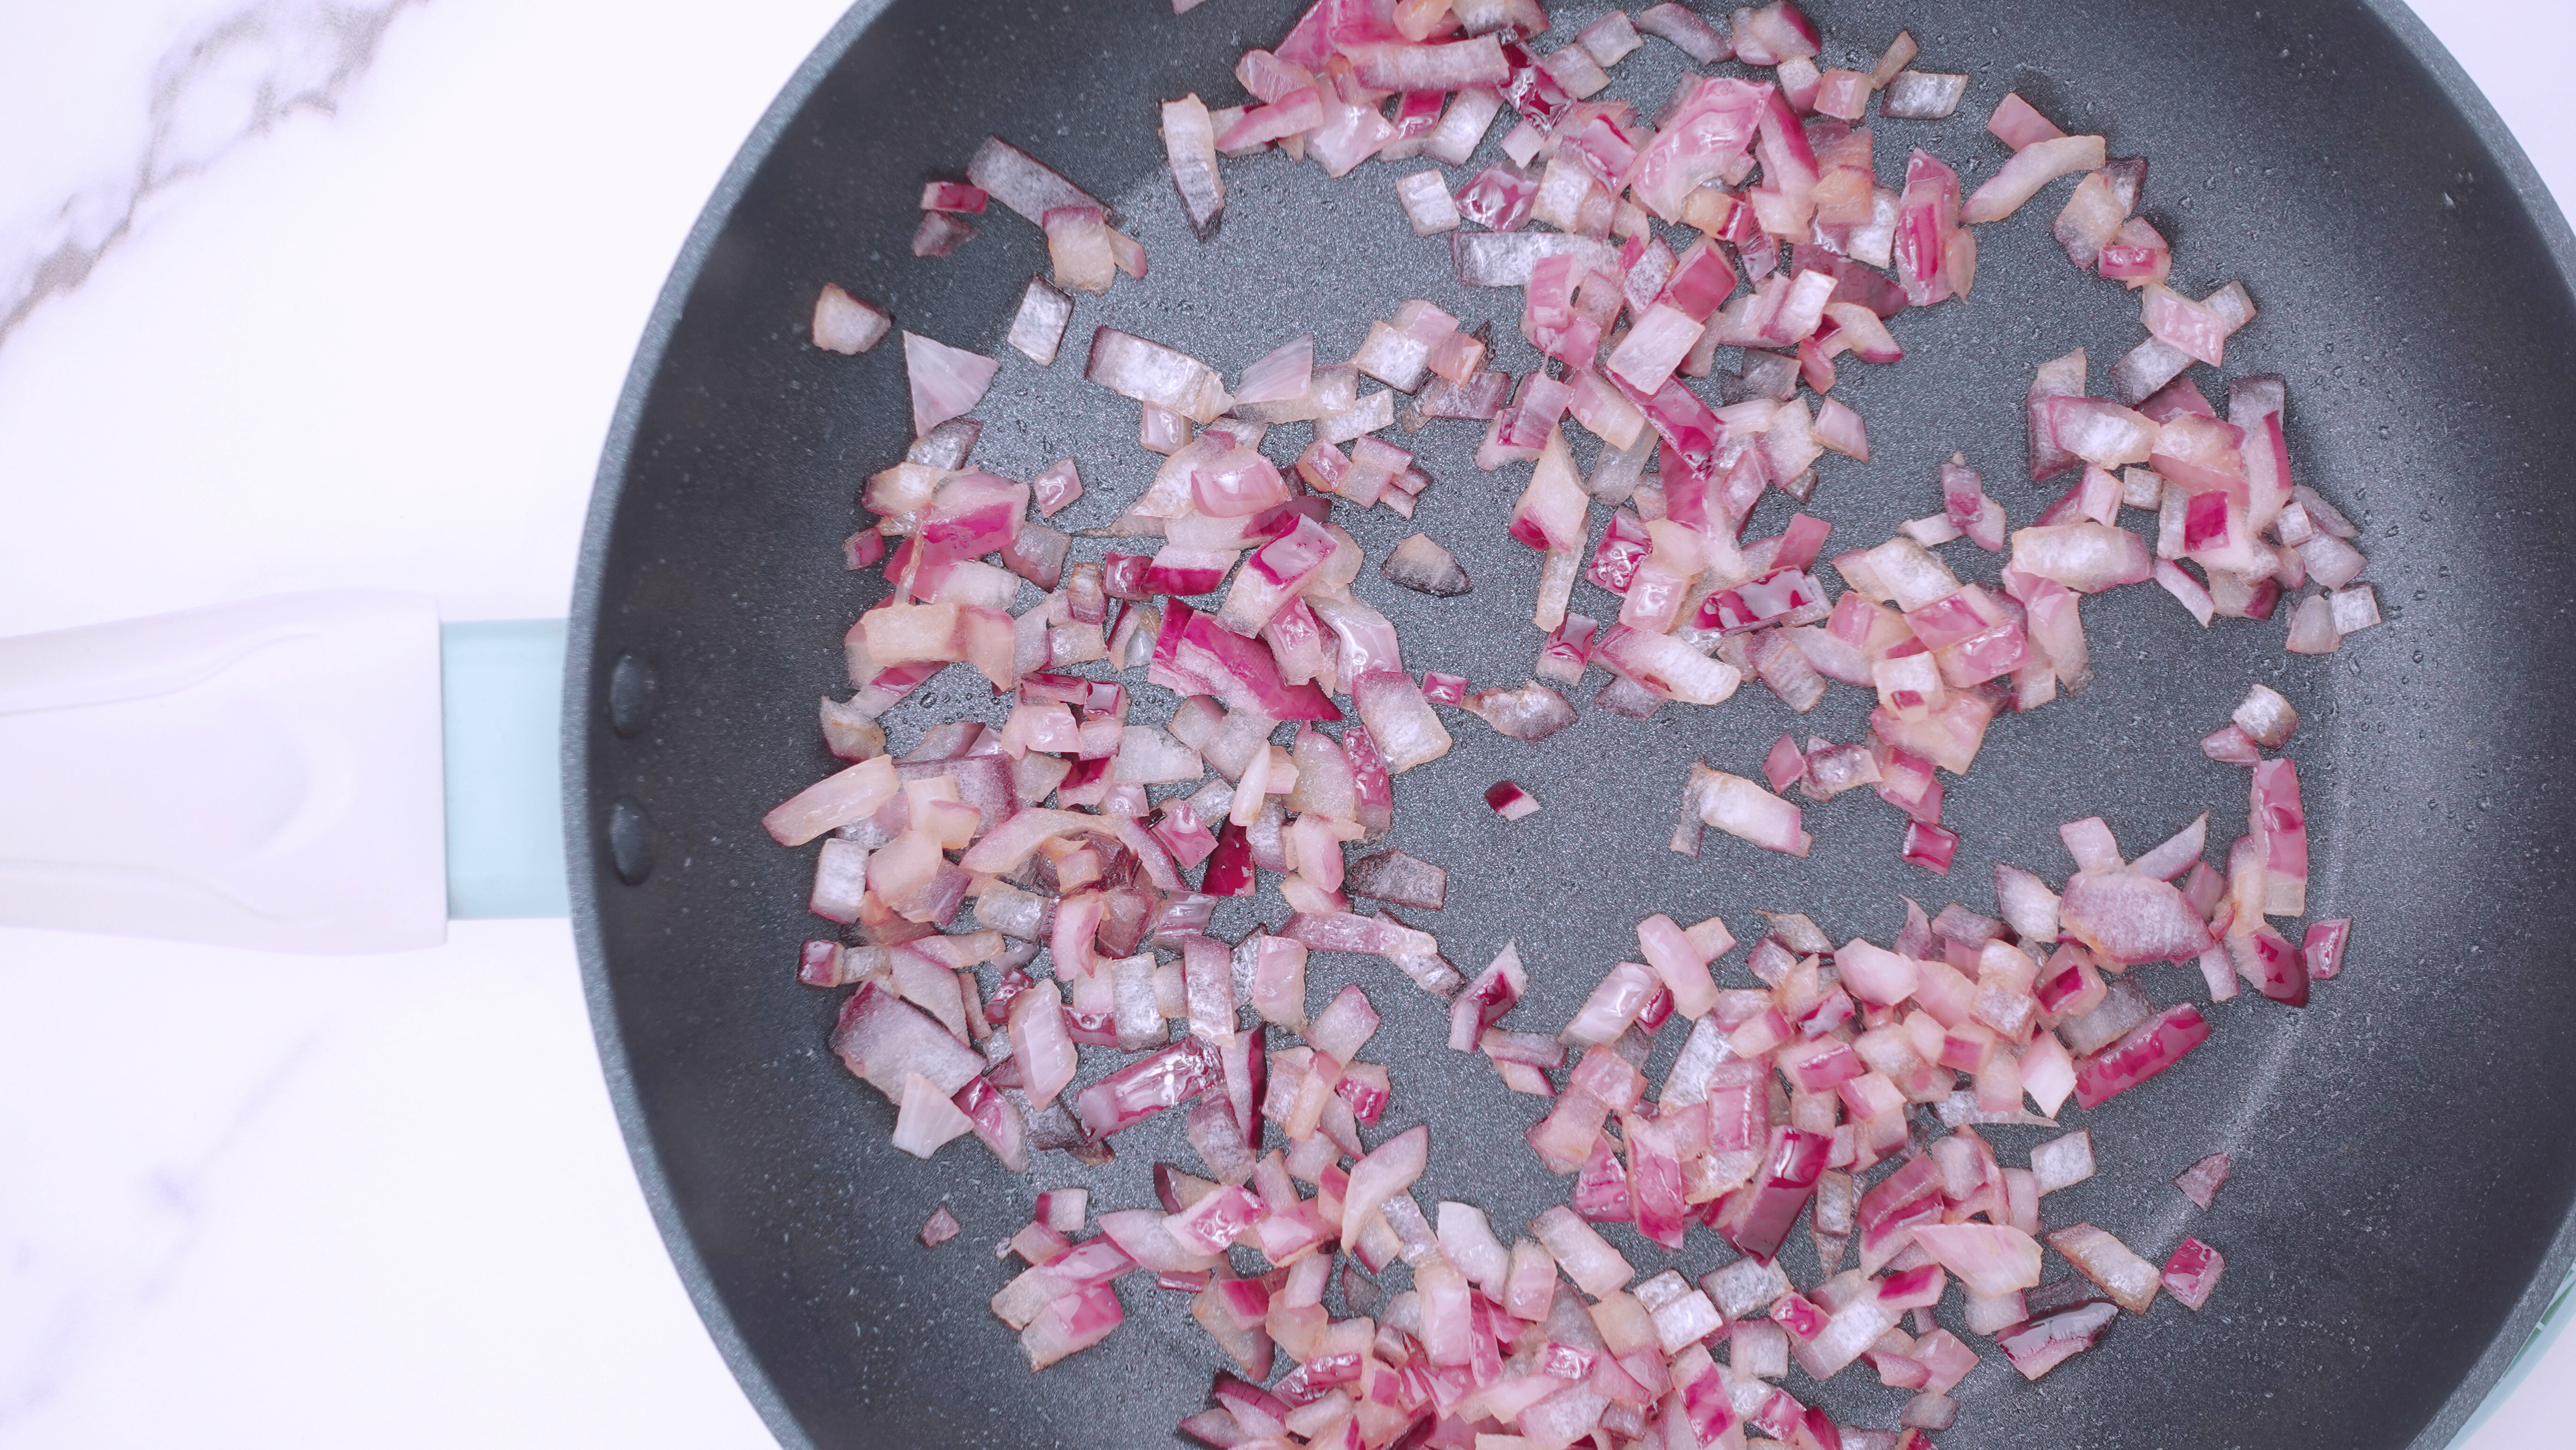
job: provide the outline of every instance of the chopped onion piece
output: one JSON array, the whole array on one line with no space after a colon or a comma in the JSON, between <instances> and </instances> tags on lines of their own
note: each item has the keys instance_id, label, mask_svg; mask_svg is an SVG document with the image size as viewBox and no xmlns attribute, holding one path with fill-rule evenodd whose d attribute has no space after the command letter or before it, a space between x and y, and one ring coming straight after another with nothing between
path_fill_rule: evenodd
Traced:
<instances>
[{"instance_id":1,"label":"chopped onion piece","mask_svg":"<svg viewBox=\"0 0 2576 1450\"><path fill-rule=\"evenodd\" d=\"M1342 1247L1347 1252L1356 1244L1361 1226L1389 1199L1408 1190L1421 1174L1427 1162L1428 1127L1416 1126L1387 1140L1352 1166L1343 1205Z\"/></svg>"},{"instance_id":2,"label":"chopped onion piece","mask_svg":"<svg viewBox=\"0 0 2576 1450\"><path fill-rule=\"evenodd\" d=\"M892 317L881 308L861 300L836 285L827 282L818 294L811 322L811 341L816 348L854 355L868 351L892 328Z\"/></svg>"},{"instance_id":3,"label":"chopped onion piece","mask_svg":"<svg viewBox=\"0 0 2576 1450\"><path fill-rule=\"evenodd\" d=\"M2031 1320L1998 1333L1996 1343L2026 1380L2036 1380L2065 1360L2094 1346L2117 1318L2119 1306L2107 1302L2083 1305Z\"/></svg>"},{"instance_id":4,"label":"chopped onion piece","mask_svg":"<svg viewBox=\"0 0 2576 1450\"><path fill-rule=\"evenodd\" d=\"M2037 1191L2044 1195L2089 1179L2096 1172L2090 1129L2080 1129L2071 1134L2036 1145L2030 1151L2030 1164L2037 1181Z\"/></svg>"},{"instance_id":5,"label":"chopped onion piece","mask_svg":"<svg viewBox=\"0 0 2576 1450\"><path fill-rule=\"evenodd\" d=\"M1389 850L1368 857L1350 866L1347 887L1351 894L1422 909L1439 910L1445 899L1446 871L1400 851Z\"/></svg>"},{"instance_id":6,"label":"chopped onion piece","mask_svg":"<svg viewBox=\"0 0 2576 1450\"><path fill-rule=\"evenodd\" d=\"M2232 1154L2222 1150L2197 1161L2175 1180L2176 1186L2197 1206L2206 1212L2232 1173Z\"/></svg>"},{"instance_id":7,"label":"chopped onion piece","mask_svg":"<svg viewBox=\"0 0 2576 1450\"><path fill-rule=\"evenodd\" d=\"M1216 133L1206 106L1194 92L1181 100L1161 104L1161 128L1173 181L1195 236L1203 242L1216 236L1225 205L1225 185L1217 164Z\"/></svg>"},{"instance_id":8,"label":"chopped onion piece","mask_svg":"<svg viewBox=\"0 0 2576 1450\"><path fill-rule=\"evenodd\" d=\"M1212 423L1232 405L1215 370L1183 352L1113 328L1101 327L1095 333L1085 370L1086 379L1136 401L1161 407L1200 423Z\"/></svg>"},{"instance_id":9,"label":"chopped onion piece","mask_svg":"<svg viewBox=\"0 0 2576 1450\"><path fill-rule=\"evenodd\" d=\"M1456 230L1461 223L1461 211L1442 172L1431 170L1400 178L1395 185L1397 195L1416 236L1429 236Z\"/></svg>"},{"instance_id":10,"label":"chopped onion piece","mask_svg":"<svg viewBox=\"0 0 2576 1450\"><path fill-rule=\"evenodd\" d=\"M915 437L925 435L940 424L970 412L982 398L1000 366L995 360L906 331L903 335L906 369L910 388Z\"/></svg>"},{"instance_id":11,"label":"chopped onion piece","mask_svg":"<svg viewBox=\"0 0 2576 1450\"><path fill-rule=\"evenodd\" d=\"M1530 1223L1530 1231L1554 1258L1558 1267L1585 1293L1603 1297L1622 1288L1636 1276L1630 1262L1569 1208L1560 1204L1546 1210Z\"/></svg>"},{"instance_id":12,"label":"chopped onion piece","mask_svg":"<svg viewBox=\"0 0 2576 1450\"><path fill-rule=\"evenodd\" d=\"M1697 64L1709 66L1729 59L1735 54L1732 43L1726 34L1714 28L1694 10L1679 3L1660 3L1639 12L1635 18L1636 27L1675 46Z\"/></svg>"},{"instance_id":13,"label":"chopped onion piece","mask_svg":"<svg viewBox=\"0 0 2576 1450\"><path fill-rule=\"evenodd\" d=\"M917 1071L906 1074L901 1094L901 1106L892 1136L892 1145L919 1158L930 1158L940 1146L972 1130L971 1120L951 1101L950 1091Z\"/></svg>"},{"instance_id":14,"label":"chopped onion piece","mask_svg":"<svg viewBox=\"0 0 2576 1450\"><path fill-rule=\"evenodd\" d=\"M2195 1238L2186 1237L2170 1257L2160 1276L2162 1285L2175 1299L2197 1313L2202 1309L2216 1288L2225 1266L2224 1258L2214 1249Z\"/></svg>"},{"instance_id":15,"label":"chopped onion piece","mask_svg":"<svg viewBox=\"0 0 2576 1450\"><path fill-rule=\"evenodd\" d=\"M1759 783L1695 765L1688 797L1703 823L1775 852L1804 857L1812 846L1812 838L1803 828L1801 808L1763 790Z\"/></svg>"},{"instance_id":16,"label":"chopped onion piece","mask_svg":"<svg viewBox=\"0 0 2576 1450\"><path fill-rule=\"evenodd\" d=\"M1071 298L1041 277L1032 275L1007 337L1009 344L1042 366L1052 365L1074 305Z\"/></svg>"},{"instance_id":17,"label":"chopped onion piece","mask_svg":"<svg viewBox=\"0 0 2576 1450\"><path fill-rule=\"evenodd\" d=\"M967 166L967 180L1031 223L1042 225L1046 211L1068 206L1088 207L1114 219L1110 209L1035 158L996 137L988 137Z\"/></svg>"},{"instance_id":18,"label":"chopped onion piece","mask_svg":"<svg viewBox=\"0 0 2576 1450\"><path fill-rule=\"evenodd\" d=\"M2159 1276L2154 1265L2134 1253L2116 1237L2092 1225L2081 1223L2050 1233L2049 1244L2130 1313L2145 1315L2159 1290Z\"/></svg>"},{"instance_id":19,"label":"chopped onion piece","mask_svg":"<svg viewBox=\"0 0 2576 1450\"><path fill-rule=\"evenodd\" d=\"M1433 597L1452 598L1468 593L1472 585L1466 572L1450 552L1425 534L1415 533L1398 542L1381 563L1380 572L1393 583Z\"/></svg>"},{"instance_id":20,"label":"chopped onion piece","mask_svg":"<svg viewBox=\"0 0 2576 1450\"><path fill-rule=\"evenodd\" d=\"M1990 117L1987 129L2018 153L2035 144L2064 138L2065 133L2015 93L2007 93Z\"/></svg>"},{"instance_id":21,"label":"chopped onion piece","mask_svg":"<svg viewBox=\"0 0 2576 1450\"><path fill-rule=\"evenodd\" d=\"M2196 1009L2185 1003L2133 1029L2117 1043L2077 1063L2076 1097L2088 1110L2166 1070L2207 1039L2211 1029Z\"/></svg>"},{"instance_id":22,"label":"chopped onion piece","mask_svg":"<svg viewBox=\"0 0 2576 1450\"><path fill-rule=\"evenodd\" d=\"M1965 1223L1952 1225L1926 1224L1912 1229L1913 1243L1943 1267L1959 1277L1968 1292L1991 1297L2037 1286L2040 1281L2041 1256L2039 1243L2020 1229L1984 1224Z\"/></svg>"}]
</instances>

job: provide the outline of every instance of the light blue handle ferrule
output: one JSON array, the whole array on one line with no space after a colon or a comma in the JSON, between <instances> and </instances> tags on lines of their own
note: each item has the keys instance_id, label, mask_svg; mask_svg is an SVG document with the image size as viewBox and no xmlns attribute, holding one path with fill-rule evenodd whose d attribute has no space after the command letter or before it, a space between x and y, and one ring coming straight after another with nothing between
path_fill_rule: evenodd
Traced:
<instances>
[{"instance_id":1,"label":"light blue handle ferrule","mask_svg":"<svg viewBox=\"0 0 2576 1450\"><path fill-rule=\"evenodd\" d=\"M448 622L441 625L447 896L451 919L562 917L569 912L561 806L560 740L566 624L563 620Z\"/></svg>"}]
</instances>

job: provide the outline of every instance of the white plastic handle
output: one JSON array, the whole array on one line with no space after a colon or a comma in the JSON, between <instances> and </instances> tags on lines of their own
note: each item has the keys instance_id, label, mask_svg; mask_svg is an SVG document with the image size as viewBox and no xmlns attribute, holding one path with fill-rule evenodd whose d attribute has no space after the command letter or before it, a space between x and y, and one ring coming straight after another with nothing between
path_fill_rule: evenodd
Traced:
<instances>
[{"instance_id":1,"label":"white plastic handle","mask_svg":"<svg viewBox=\"0 0 2576 1450\"><path fill-rule=\"evenodd\" d=\"M373 590L291 595L0 641L0 924L198 941L275 951L358 954L438 945L446 932L439 619L429 596Z\"/></svg>"}]
</instances>

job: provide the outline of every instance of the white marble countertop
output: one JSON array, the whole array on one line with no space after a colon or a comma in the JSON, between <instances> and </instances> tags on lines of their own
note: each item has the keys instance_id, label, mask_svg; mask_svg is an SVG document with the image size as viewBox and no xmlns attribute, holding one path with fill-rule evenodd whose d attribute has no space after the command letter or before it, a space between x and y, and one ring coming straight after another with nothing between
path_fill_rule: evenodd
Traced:
<instances>
[{"instance_id":1,"label":"white marble countertop","mask_svg":"<svg viewBox=\"0 0 2576 1450\"><path fill-rule=\"evenodd\" d=\"M0 635L49 629L305 587L379 584L433 592L450 619L562 616L595 458L634 343L682 238L743 134L842 8L838 0L766 0L720 7L605 0L0 0ZM564 922L459 922L442 949L378 958L305 958L0 929L0 1447L254 1444L756 1446L771 1444L696 1320L642 1204L601 1083ZM2576 196L2576 135L2555 74L2576 22L2560 0L2417 0L2562 196ZM2465 1450L2563 1443L2576 1415L2575 1334Z\"/></svg>"}]
</instances>

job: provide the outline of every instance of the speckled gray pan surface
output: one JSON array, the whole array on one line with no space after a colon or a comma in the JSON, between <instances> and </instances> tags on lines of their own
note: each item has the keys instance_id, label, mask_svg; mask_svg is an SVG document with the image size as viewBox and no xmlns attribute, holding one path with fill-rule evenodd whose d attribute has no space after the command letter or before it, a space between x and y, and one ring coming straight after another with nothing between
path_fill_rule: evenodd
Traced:
<instances>
[{"instance_id":1,"label":"speckled gray pan surface","mask_svg":"<svg viewBox=\"0 0 2576 1450\"><path fill-rule=\"evenodd\" d=\"M2256 679L2289 694L2314 841L2313 914L2356 919L2349 968L2300 1013L2249 995L2211 1009L2216 1037L2183 1068L2090 1114L2104 1171L2046 1204L2050 1223L2089 1219L2158 1259L2188 1232L2228 1255L2227 1279L2201 1315L2167 1301L2034 1386L1994 1357L1968 1380L1944 1450L2431 1447L2473 1405L2566 1261L2576 1080L2563 1066L2576 997L2567 938L2571 617L2559 595L2576 529L2566 496L2576 436L2566 235L2495 120L2411 19L2356 5L1853 0L1814 7L1834 62L1867 66L1901 23L1922 41L1922 66L1972 76L1956 119L1877 123L1882 178L1919 144L1981 180L2006 154L1980 123L2007 90L2151 163L2143 211L2174 241L2185 291L2242 279L2263 315L2228 345L2226 373L2286 376L2293 469L2361 523L2388 622L2322 659L2286 656L2281 624L2222 620L2205 634L2151 586L2086 603L2097 681L2082 697L1999 721L1944 816L1965 842L1948 878L1899 863L1897 813L1864 791L1806 812L1815 853L1794 861L1715 834L1696 861L1665 846L1689 761L1751 775L1782 730L1859 739L1867 701L1841 686L1803 721L1758 687L1714 711L1671 706L1644 723L1598 710L1538 747L1452 714L1457 749L1399 780L1393 843L1450 870L1447 908L1418 916L1470 970L1516 937L1534 981L1511 1026L1559 1027L1648 912L1724 916L1749 937L1765 907L1889 941L1903 895L1990 911L1993 861L2065 873L2056 822L2099 812L2135 853L2208 810L2215 844L2243 831L2247 776L2194 748ZM900 457L910 431L899 340L853 359L809 347L805 317L827 279L890 307L900 326L1001 358L975 462L1017 479L1071 454L1091 490L1059 525L1103 525L1150 475L1132 407L1079 377L1091 329L1115 324L1234 369L1298 331L1335 359L1410 296L1495 327L1500 365L1527 371L1517 291L1460 288L1442 240L1412 237L1382 163L1337 184L1274 153L1226 165L1230 202L1216 243L1192 240L1164 170L1152 103L1190 91L1233 105L1232 59L1294 18L1282 0L1215 0L1177 19L1156 3L904 0L846 20L750 141L671 277L608 443L582 564L566 721L575 910L607 1074L663 1231L718 1341L783 1441L820 1446L1160 1447L1201 1398L1218 1355L1173 1296L1131 1279L1122 1331L1038 1377L984 1303L1011 1273L990 1254L1046 1187L1087 1182L1101 1207L1149 1203L1153 1162L1196 1163L1174 1120L1134 1128L1097 1174L1050 1152L1019 1178L970 1141L919 1163L887 1145L893 1110L825 1050L839 996L794 983L812 853L772 845L758 816L832 766L815 730L816 697L844 689L839 636L884 585L840 564L859 482ZM1827 458L1813 503L1840 551L1939 508L1936 463L1962 450L2019 523L2049 498L2025 480L2020 400L2034 364L2083 344L2102 368L2142 337L2130 293L2072 270L2046 230L2064 185L1981 237L1974 299L1900 317L1901 366L1844 365L1836 394L1869 420L1873 462ZM1340 511L1372 557L1418 528L1456 551L1474 591L1432 600L1365 573L1356 587L1401 627L1408 665L1516 685L1534 653L1535 557L1502 532L1526 468L1475 469L1476 424L1400 436L1436 478L1415 520ZM1063 357L1040 369L1002 343L1022 284L1046 263L1039 230L997 209L951 258L910 256L920 183L956 174L988 133L1030 149L1123 210L1153 270L1077 307ZM1475 1201L1510 1226L1565 1195L1519 1141L1542 1107L1443 1047L1444 1011L1375 958L1318 957L1314 999L1355 980L1381 1005L1394 1128L1430 1122L1435 1154L1417 1196ZM1893 1426L1904 1397L1861 1370L1791 1391L1858 1425ZM987 687L956 669L890 717L899 747L936 715L999 717ZM2238 1176L2207 1215L2169 1186L2179 1169L2228 1147ZM1682 60L1650 39L1613 90L1652 111ZM1479 797L1508 776L1546 808L1506 824ZM2195 972L2139 972L2158 1001L2204 1000ZM1286 913L1268 889L1219 918L1227 935ZM933 1253L913 1235L943 1199L965 1232ZM1677 1261L1696 1275L1726 1254L1704 1230ZM2008 1163L2046 1130L1995 1129ZM1802 1232L1786 1258L1801 1283L1816 1271ZM1995 560L1958 544L1961 570L1991 579ZM1775 494L1750 532L1774 533L1789 505ZM1584 584L1574 608L1604 617L1616 603ZM1641 1268L1668 1256L1614 1230Z\"/></svg>"}]
</instances>

